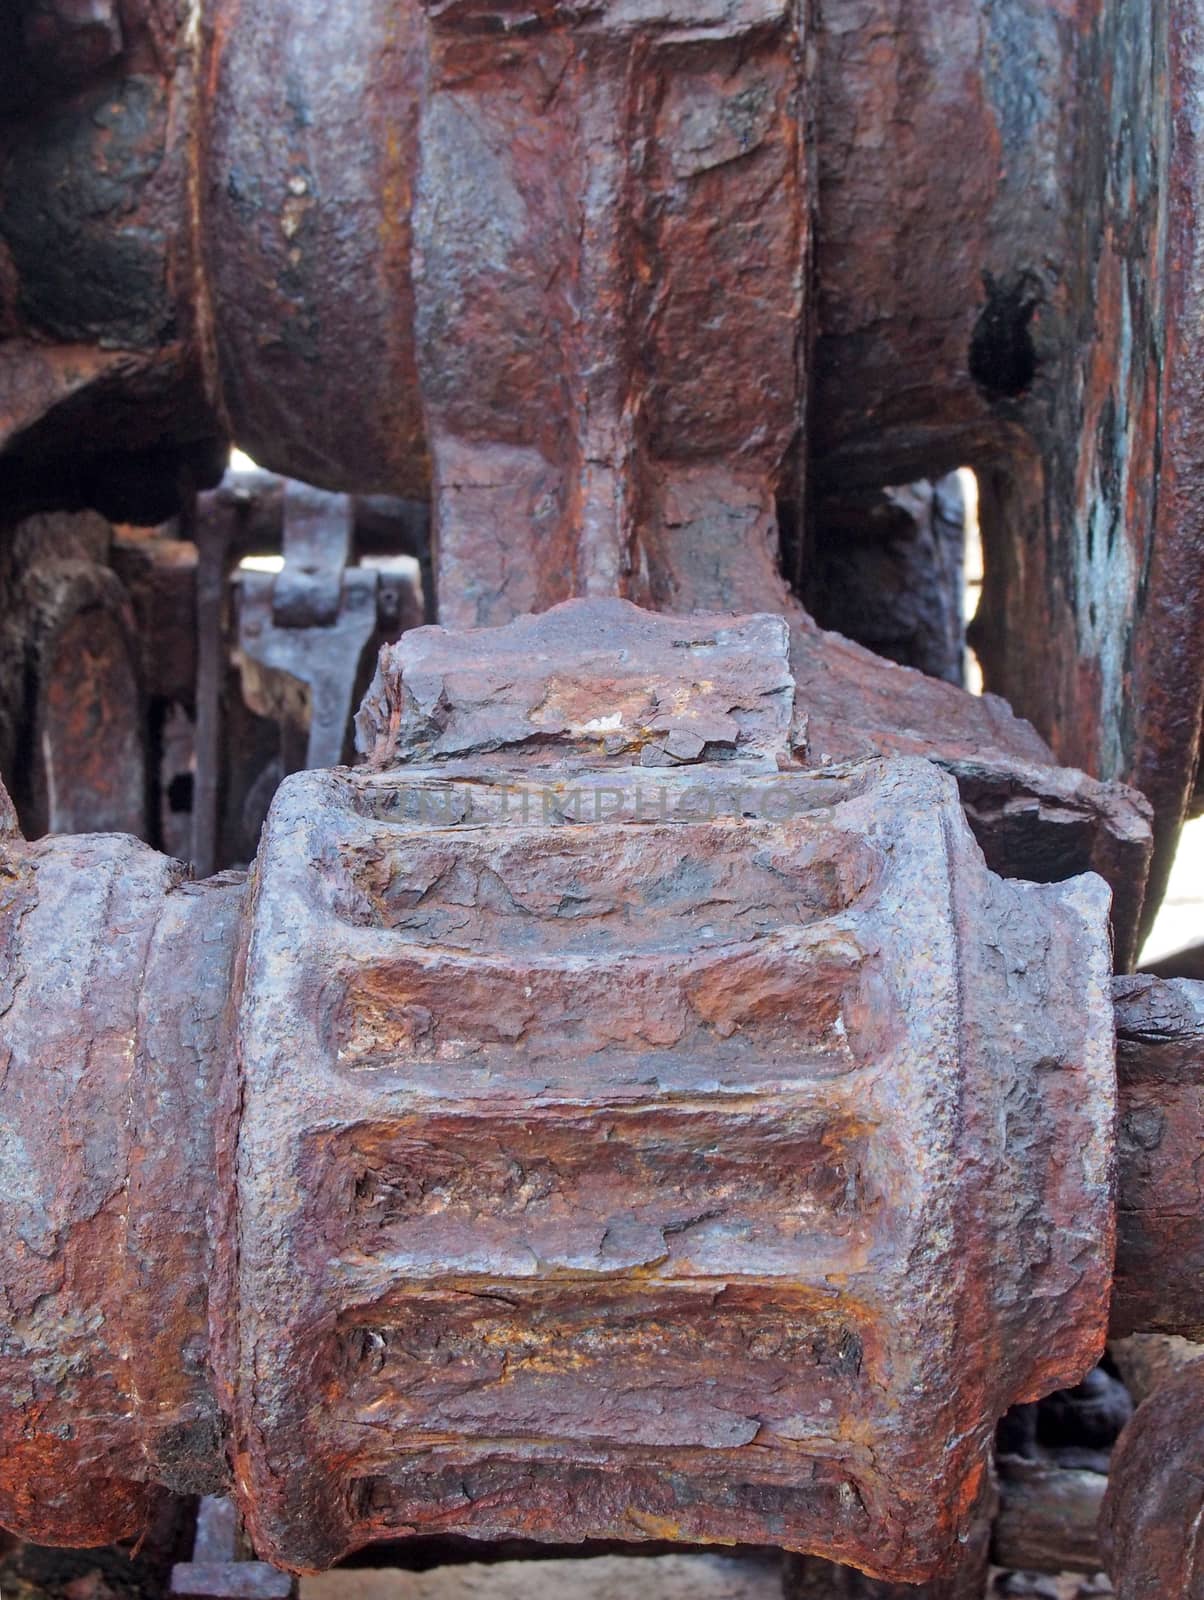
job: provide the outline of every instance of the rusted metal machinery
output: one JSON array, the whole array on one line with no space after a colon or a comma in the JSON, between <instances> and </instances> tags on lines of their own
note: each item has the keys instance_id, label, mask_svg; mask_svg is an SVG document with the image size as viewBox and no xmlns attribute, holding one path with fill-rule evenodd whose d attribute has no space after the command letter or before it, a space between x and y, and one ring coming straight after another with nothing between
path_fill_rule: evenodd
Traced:
<instances>
[{"instance_id":1,"label":"rusted metal machinery","mask_svg":"<svg viewBox=\"0 0 1204 1600\"><path fill-rule=\"evenodd\" d=\"M137 1532L159 1491L233 1498L264 1561L317 1569L367 1541L419 1535L768 1543L801 1554L791 1582L813 1594L816 1555L943 1600L981 1595L991 1541L993 1428L1005 1409L1082 1379L1113 1329L1204 1334L1200 989L1127 974L1195 789L1204 687L1198 109L1204 44L1198 0L1142 9L1119 0L659 0L582 6L303 0L31 0L0 15L0 491L6 502L3 582L29 625L0 636L0 765L19 775L0 859L0 1523L49 1542L87 1543ZM978 472L987 572L974 637L995 700L894 665L819 627L802 606L856 609L837 547L844 529L911 515L897 486L969 465ZM142 832L149 788L134 759L138 616L100 528L41 516L75 506L147 523L175 513L194 544L196 775L189 872L123 833L31 837L79 822L68 792L82 750L110 827ZM275 801L249 878L217 875L230 567L256 521L271 521L284 563L241 579L236 648L246 698L307 744ZM1101 1546L1124 1596L1194 1591L1193 1505L1171 1470L1145 1495L1163 1403L1152 1396L1121 1453ZM348 713L376 643L409 621L381 578L347 566L354 493L430 501L438 618L387 650L358 720L362 766L342 769ZM960 645L946 533L913 551L928 668L956 681ZM292 480L209 496L232 438ZM238 813L254 833L264 786L247 781ZM125 572L162 573L153 554L126 549ZM1033 1481L1004 1464L1015 1507Z\"/></svg>"},{"instance_id":2,"label":"rusted metal machinery","mask_svg":"<svg viewBox=\"0 0 1204 1600\"><path fill-rule=\"evenodd\" d=\"M351 749L351 717L371 677L379 647L422 620L426 508L394 500L329 495L258 472L232 472L221 489L201 497L194 517L161 529L115 528L93 513L38 515L15 524L0 550L0 763L26 834L126 831L192 863L200 875L251 860L273 791L287 772L339 762ZM305 611L304 591L313 582L324 590L316 610Z\"/></svg>"},{"instance_id":3,"label":"rusted metal machinery","mask_svg":"<svg viewBox=\"0 0 1204 1600\"><path fill-rule=\"evenodd\" d=\"M1135 784L1155 805L1157 889L1193 786L1201 711L1198 333L1198 0L1142 8L1114 0L828 0L823 6L666 1L658 8L362 3L350 19L322 0L204 0L179 10L141 0L29 0L5 11L0 137L0 486L13 506L85 502L143 522L165 516L189 482L215 481L221 439L231 433L265 466L326 488L433 497L444 621L498 622L578 593L620 593L658 608L776 608L780 506L790 512L800 586L826 497L973 466L979 471L989 564L977 638L989 679L1072 766Z\"/></svg>"},{"instance_id":4,"label":"rusted metal machinery","mask_svg":"<svg viewBox=\"0 0 1204 1600\"><path fill-rule=\"evenodd\" d=\"M1041 887L991 875L973 841L952 778L917 758L807 768L785 625L777 618L658 617L619 601L578 603L476 635L420 630L388 653L359 720L365 767L293 777L278 794L252 878L189 883L171 863L126 837L51 838L5 845L4 1295L0 1519L46 1541L94 1542L136 1529L154 1484L209 1493L230 1483L261 1555L292 1567L322 1567L365 1540L414 1532L773 1542L916 1582L949 1560L989 1503L992 1428L1008 1404L1078 1380L1103 1347L1112 1272L1115 1078L1106 888L1097 877ZM1180 1146L1200 1147L1199 1054L1180 1065L1193 1093L1150 1110L1140 1069L1124 1081L1118 1322L1200 1331L1204 1293L1175 1227Z\"/></svg>"},{"instance_id":5,"label":"rusted metal machinery","mask_svg":"<svg viewBox=\"0 0 1204 1600\"><path fill-rule=\"evenodd\" d=\"M1204 1435L1200 1426L1204 1407L1204 1371L1198 1361L1164 1384L1140 1409L1122 1439L1102 1516L1106 1560L1118 1577L1118 1600L1139 1600L1142 1596L1167 1594L1195 1600L1204 1592L1204 1558L1198 1545L1201 1510L1201 1465L1204 1460Z\"/></svg>"}]
</instances>

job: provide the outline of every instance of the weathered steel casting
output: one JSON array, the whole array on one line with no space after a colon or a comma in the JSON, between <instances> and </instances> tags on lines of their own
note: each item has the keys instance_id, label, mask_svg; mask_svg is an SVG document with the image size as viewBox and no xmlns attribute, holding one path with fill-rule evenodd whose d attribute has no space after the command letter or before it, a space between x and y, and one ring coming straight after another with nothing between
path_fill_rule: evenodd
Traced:
<instances>
[{"instance_id":1,"label":"weathered steel casting","mask_svg":"<svg viewBox=\"0 0 1204 1600\"><path fill-rule=\"evenodd\" d=\"M1118 1600L1142 1600L1163 1595L1180 1600L1199 1600L1204 1594L1204 1553L1200 1548L1200 1529L1204 1511L1204 1364L1197 1360L1167 1380L1138 1410L1118 1448L1100 1523L1104 1554Z\"/></svg>"},{"instance_id":2,"label":"weathered steel casting","mask_svg":"<svg viewBox=\"0 0 1204 1600\"><path fill-rule=\"evenodd\" d=\"M231 1496L264 1560L318 1569L365 1541L421 1535L768 1543L796 1552L799 1599L825 1582L813 1555L949 1600L980 1593L991 1542L993 1428L1004 1410L1084 1377L1112 1329L1204 1334L1204 1006L1199 985L1127 977L1197 781L1204 688L1202 0L600 0L585 6L493 0L18 1L0 14L0 577L0 764L21 774L0 818L0 1522L37 1539L84 1544L136 1532L161 1492ZM147 523L180 509L195 615L194 859L206 874L222 858L222 719L235 630L247 699L308 740L276 765L335 768L383 620L380 579L347 565L355 493L430 500L437 628L388 649L357 722L363 766L296 775L279 790L249 878L189 875L127 834L147 825L138 616L94 521L40 522L44 509L89 507ZM1196 1593L1199 1368L1142 1406L1123 1443L1098 1548L1079 1524L1067 1547L1109 1562L1126 1597ZM971 639L1001 700L961 692L960 523L943 527L896 486L976 469L987 572ZM232 439L292 479L201 505ZM239 542L258 516L276 526L284 568L228 581ZM844 625L938 675L925 679L817 627L802 600ZM885 618L882 533L903 511L913 537Z\"/></svg>"},{"instance_id":3,"label":"weathered steel casting","mask_svg":"<svg viewBox=\"0 0 1204 1600\"><path fill-rule=\"evenodd\" d=\"M3 19L0 113L0 485L12 504L92 503L145 518L215 472L213 442L230 433L267 466L330 489L433 495L444 621L495 623L575 594L621 593L658 608L790 609L779 571L778 505L788 506L799 552L824 537L827 497L975 466L981 481L988 577L976 636L990 682L1051 742L1060 760L1141 788L1156 809L1156 886L1193 790L1204 680L1193 644L1204 624L1199 475L1198 79L1203 55L1195 0L1142 8L1117 0L829 0L821 8L757 0L733 11L704 0L577 7L363 2L349 15L321 0L257 0L253 26L236 0L202 0L179 11L137 0L78 22L70 5L24 0Z\"/></svg>"},{"instance_id":4,"label":"weathered steel casting","mask_svg":"<svg viewBox=\"0 0 1204 1600\"><path fill-rule=\"evenodd\" d=\"M1078 1381L1102 1349L1111 1279L1114 1074L1105 886L1093 877L1045 887L997 879L982 863L950 777L914 758L805 770L784 624L776 618L663 618L614 601L575 604L483 634L411 633L387 654L359 721L366 767L293 777L278 794L252 878L194 883L130 838L8 838L4 851L0 1282L7 1317L0 1357L0 1519L34 1538L94 1543L135 1529L154 1486L236 1494L260 1555L293 1568L321 1567L363 1541L415 1532L775 1542L914 1582L948 1561L986 1504L992 1426L1008 1404ZM1174 1269L1149 1251L1139 1271L1153 1285Z\"/></svg>"},{"instance_id":5,"label":"weathered steel casting","mask_svg":"<svg viewBox=\"0 0 1204 1600\"><path fill-rule=\"evenodd\" d=\"M14 774L13 795L30 832L123 831L141 834L146 822L146 784L137 628L129 596L110 565L111 527L93 513L69 517L34 517L9 534L0 552L0 770Z\"/></svg>"},{"instance_id":6,"label":"weathered steel casting","mask_svg":"<svg viewBox=\"0 0 1204 1600\"><path fill-rule=\"evenodd\" d=\"M1204 1199L1204 1165L1200 1134L1204 1112L1204 983L1135 977L1116 980L1118 1065L1125 1096L1117 1143L1121 1191L1116 1286L1112 1316L1112 1336L1120 1337L1137 1330L1167 1332L1204 1342L1204 1231L1199 1218ZM1154 1282L1174 1262L1173 1275L1161 1284Z\"/></svg>"}]
</instances>

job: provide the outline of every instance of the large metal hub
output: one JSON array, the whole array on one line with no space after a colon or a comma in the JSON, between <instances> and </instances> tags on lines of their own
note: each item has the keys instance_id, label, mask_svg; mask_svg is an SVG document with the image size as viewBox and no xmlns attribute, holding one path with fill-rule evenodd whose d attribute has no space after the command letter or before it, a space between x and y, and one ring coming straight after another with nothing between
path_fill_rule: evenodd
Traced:
<instances>
[{"instance_id":1,"label":"large metal hub","mask_svg":"<svg viewBox=\"0 0 1204 1600\"><path fill-rule=\"evenodd\" d=\"M250 882L183 883L170 864L127 838L8 842L4 1046L0 1275L7 1306L0 1517L42 1540L113 1538L135 1526L148 1484L197 1489L231 1478L261 1553L290 1566L321 1567L363 1541L415 1531L778 1543L915 1581L949 1559L988 1495L992 1427L1007 1405L1076 1381L1101 1352L1111 1283L1114 1078L1106 888L1092 876L1051 887L1003 881L986 869L949 776L915 758L812 772L797 766L787 628L777 618L664 618L612 601L574 604L487 634L412 633L387 657L360 720L369 766L289 779L277 798Z\"/></svg>"}]
</instances>

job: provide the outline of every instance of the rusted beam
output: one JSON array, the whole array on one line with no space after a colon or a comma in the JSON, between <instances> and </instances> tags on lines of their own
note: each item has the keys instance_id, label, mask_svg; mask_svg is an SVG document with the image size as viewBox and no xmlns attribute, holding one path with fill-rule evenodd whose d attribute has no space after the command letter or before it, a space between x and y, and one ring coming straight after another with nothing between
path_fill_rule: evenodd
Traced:
<instances>
[{"instance_id":1,"label":"rusted beam","mask_svg":"<svg viewBox=\"0 0 1204 1600\"><path fill-rule=\"evenodd\" d=\"M185 510L182 524L198 551L197 575L194 593L197 674L195 692L195 760L191 836L191 865L200 878L210 876L217 869L222 788L222 702L227 655L225 644L229 608L228 577L235 554L231 516L216 515L201 517L195 495Z\"/></svg>"},{"instance_id":2,"label":"rusted beam","mask_svg":"<svg viewBox=\"0 0 1204 1600\"><path fill-rule=\"evenodd\" d=\"M1015 1457L1003 1457L996 1466L999 1477L999 1508L992 1528L991 1549L993 1562L1001 1568L1057 1575L1064 1572L1092 1574L1103 1570L1097 1526L1108 1480L1103 1473L1071 1469Z\"/></svg>"},{"instance_id":3,"label":"rusted beam","mask_svg":"<svg viewBox=\"0 0 1204 1600\"><path fill-rule=\"evenodd\" d=\"M145 704L137 627L130 595L109 564L112 528L96 514L33 516L10 531L0 558L0 770L8 777L27 833L124 831L144 838L147 827Z\"/></svg>"},{"instance_id":4,"label":"rusted beam","mask_svg":"<svg viewBox=\"0 0 1204 1600\"><path fill-rule=\"evenodd\" d=\"M153 531L130 528L118 530L109 555L113 569L128 593L134 612L139 649L139 674L146 698L192 708L197 685L196 595L198 555L196 547L175 525Z\"/></svg>"}]
</instances>

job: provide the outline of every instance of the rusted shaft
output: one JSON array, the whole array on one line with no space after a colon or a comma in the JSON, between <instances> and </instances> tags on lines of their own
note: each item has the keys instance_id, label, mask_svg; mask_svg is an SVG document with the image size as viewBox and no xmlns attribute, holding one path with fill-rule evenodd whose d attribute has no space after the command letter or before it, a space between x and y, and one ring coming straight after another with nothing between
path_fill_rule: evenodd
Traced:
<instances>
[{"instance_id":1,"label":"rusted shaft","mask_svg":"<svg viewBox=\"0 0 1204 1600\"><path fill-rule=\"evenodd\" d=\"M180 868L127 836L64 836L25 846L11 833L5 841L0 904L0 961L4 1016L0 1076L0 1382L6 1421L0 1425L0 1521L43 1543L99 1544L142 1527L154 1484L201 1493L223 1482L222 1427L209 1350L215 1143L221 1123L217 1031L228 998L242 889L238 883L189 884Z\"/></svg>"},{"instance_id":2,"label":"rusted shaft","mask_svg":"<svg viewBox=\"0 0 1204 1600\"><path fill-rule=\"evenodd\" d=\"M1199 1341L1204 1335L1204 983L1133 976L1115 980L1120 1117L1118 1144L1118 1245L1111 1331L1116 1338L1138 1330L1172 1333Z\"/></svg>"},{"instance_id":3,"label":"rusted shaft","mask_svg":"<svg viewBox=\"0 0 1204 1600\"><path fill-rule=\"evenodd\" d=\"M1204 1595L1204 1561L1201 1557L1199 1531L1204 1511L1204 1363L1197 1361L1177 1372L1139 1407L1117 1446L1100 1521L1102 1551L1118 1600L1150 1600L1153 1596L1197 1600Z\"/></svg>"}]
</instances>

